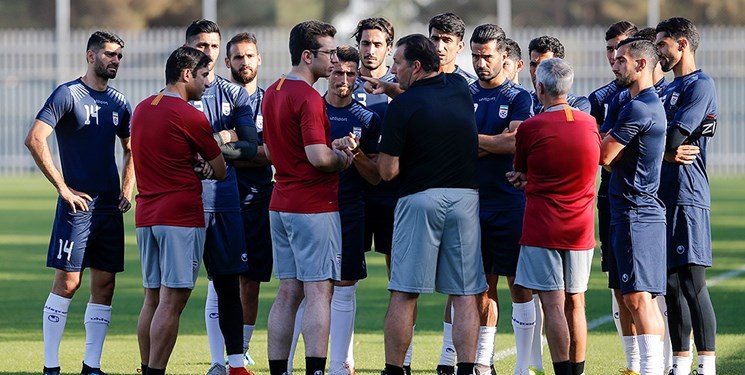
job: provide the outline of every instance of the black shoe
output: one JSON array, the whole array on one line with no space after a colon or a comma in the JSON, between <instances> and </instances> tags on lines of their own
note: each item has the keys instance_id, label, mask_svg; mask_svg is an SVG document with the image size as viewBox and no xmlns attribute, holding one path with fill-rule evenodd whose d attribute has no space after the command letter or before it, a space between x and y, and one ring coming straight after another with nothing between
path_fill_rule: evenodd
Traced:
<instances>
[{"instance_id":1,"label":"black shoe","mask_svg":"<svg viewBox=\"0 0 745 375\"><path fill-rule=\"evenodd\" d=\"M453 366L442 365L438 365L436 369L436 371L437 375L454 375L455 373L455 367Z\"/></svg>"},{"instance_id":2,"label":"black shoe","mask_svg":"<svg viewBox=\"0 0 745 375\"><path fill-rule=\"evenodd\" d=\"M60 371L61 371L60 367L49 368L45 367L43 369L43 375L60 375Z\"/></svg>"},{"instance_id":3,"label":"black shoe","mask_svg":"<svg viewBox=\"0 0 745 375\"><path fill-rule=\"evenodd\" d=\"M407 365L403 366L403 367L405 375L411 375L412 370L410 365Z\"/></svg>"},{"instance_id":4,"label":"black shoe","mask_svg":"<svg viewBox=\"0 0 745 375\"><path fill-rule=\"evenodd\" d=\"M492 375L497 375L496 372L496 371L493 365L490 366L491 374Z\"/></svg>"},{"instance_id":5,"label":"black shoe","mask_svg":"<svg viewBox=\"0 0 745 375\"><path fill-rule=\"evenodd\" d=\"M93 368L83 363L83 366L81 371L81 375L108 375L104 372L99 368Z\"/></svg>"}]
</instances>

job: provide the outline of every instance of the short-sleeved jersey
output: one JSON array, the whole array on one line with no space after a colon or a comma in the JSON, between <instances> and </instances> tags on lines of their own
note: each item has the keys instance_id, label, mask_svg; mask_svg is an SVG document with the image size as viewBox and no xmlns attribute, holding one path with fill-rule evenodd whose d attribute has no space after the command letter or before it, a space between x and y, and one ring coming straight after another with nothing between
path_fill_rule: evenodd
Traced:
<instances>
[{"instance_id":1,"label":"short-sleeved jersey","mask_svg":"<svg viewBox=\"0 0 745 375\"><path fill-rule=\"evenodd\" d=\"M217 75L214 80L204 92L201 100L190 102L193 106L203 112L210 124L214 133L224 130L234 129L245 126L251 127L255 126L248 93L241 87ZM203 187L204 211L209 212L237 212L240 208L240 200L237 185L236 171L231 162L227 164L227 177L221 181L207 180L202 181Z\"/></svg>"},{"instance_id":2,"label":"short-sleeved jersey","mask_svg":"<svg viewBox=\"0 0 745 375\"><path fill-rule=\"evenodd\" d=\"M579 96L569 93L567 96L567 101L570 106L578 109L586 113L590 114L591 110L591 105L587 97ZM537 114L543 111L543 106L538 99L536 92L532 91L531 93L533 101L533 113Z\"/></svg>"},{"instance_id":3,"label":"short-sleeved jersey","mask_svg":"<svg viewBox=\"0 0 745 375\"><path fill-rule=\"evenodd\" d=\"M319 144L331 147L330 125L324 101L311 85L295 77L286 76L274 83L266 90L262 107L264 117L263 136L264 144L268 147L271 159L276 170L275 177L276 182L270 202L270 209L275 211L297 213L318 213L338 211L338 172L324 172L317 169L308 160L304 146Z\"/></svg>"},{"instance_id":4,"label":"short-sleeved jersey","mask_svg":"<svg viewBox=\"0 0 745 375\"><path fill-rule=\"evenodd\" d=\"M617 80L613 80L590 93L587 98L590 104L590 113L596 120L597 125L599 127L603 124L609 107L614 97L623 88L618 84Z\"/></svg>"},{"instance_id":5,"label":"short-sleeved jersey","mask_svg":"<svg viewBox=\"0 0 745 375\"><path fill-rule=\"evenodd\" d=\"M109 86L105 91L97 91L84 84L81 78L57 86L35 118L54 128L59 150L62 172L66 184L73 189L86 193L92 197L93 201L88 203L90 210L96 213L120 213L118 206L121 187L115 157L116 138L130 138L131 107L122 94Z\"/></svg>"},{"instance_id":6,"label":"short-sleeved jersey","mask_svg":"<svg viewBox=\"0 0 745 375\"><path fill-rule=\"evenodd\" d=\"M469 86L478 80L478 78L472 74L464 70L457 65L456 64L455 70L450 74L455 74L460 76L464 78Z\"/></svg>"},{"instance_id":7,"label":"short-sleeved jersey","mask_svg":"<svg viewBox=\"0 0 745 375\"><path fill-rule=\"evenodd\" d=\"M518 127L516 138L515 170L526 173L528 182L525 187L526 205L523 223L523 232L520 241L521 245L567 250L589 250L595 247L594 222L595 183L600 152L600 138L594 118L584 112L565 106L556 106L525 121Z\"/></svg>"},{"instance_id":8,"label":"short-sleeved jersey","mask_svg":"<svg viewBox=\"0 0 745 375\"><path fill-rule=\"evenodd\" d=\"M611 211L611 223L626 222L630 220L649 222L665 221L663 205L656 195L660 184L659 179L665 140L665 119L662 104L653 87L649 87L627 101L620 110L616 122L608 135L625 146L620 157L613 166L609 186L609 196ZM628 94L628 89L618 95L623 100Z\"/></svg>"},{"instance_id":9,"label":"short-sleeved jersey","mask_svg":"<svg viewBox=\"0 0 745 375\"><path fill-rule=\"evenodd\" d=\"M368 154L377 153L378 141L380 137L380 131L381 121L377 114L353 99L350 104L341 108L335 107L326 102L326 107L331 125L330 135L332 139L337 139L353 133L359 136L359 146L361 151ZM339 182L339 201L341 205L350 202L362 201L367 183L359 173L354 164L340 173Z\"/></svg>"},{"instance_id":10,"label":"short-sleeved jersey","mask_svg":"<svg viewBox=\"0 0 745 375\"><path fill-rule=\"evenodd\" d=\"M364 88L365 81L359 75L355 82L355 85L353 91L353 98L364 106L373 111L382 119L384 117L386 109L391 98L385 94L371 94L366 92ZM391 83L396 81L395 76L389 71L379 78L382 81Z\"/></svg>"},{"instance_id":11,"label":"short-sleeved jersey","mask_svg":"<svg viewBox=\"0 0 745 375\"><path fill-rule=\"evenodd\" d=\"M471 96L465 80L458 75L441 73L433 77L416 81L403 93L399 95L390 103L383 122L380 152L399 157L399 178L401 182L400 197L433 188L476 188L478 184L478 164L477 157L478 137Z\"/></svg>"},{"instance_id":12,"label":"short-sleeved jersey","mask_svg":"<svg viewBox=\"0 0 745 375\"><path fill-rule=\"evenodd\" d=\"M212 135L212 131L208 122L202 113L174 94L164 93L146 98L135 108L132 124L132 147L138 191L136 202L135 221L137 227L160 225L195 227L204 227L204 220L201 182L193 170L193 165L197 160L197 153L205 160L212 160L220 155L220 150Z\"/></svg>"},{"instance_id":13,"label":"short-sleeved jersey","mask_svg":"<svg viewBox=\"0 0 745 375\"><path fill-rule=\"evenodd\" d=\"M473 102L477 126L479 134L490 135L500 134L509 127L511 121L523 121L532 116L532 101L530 93L522 87L507 79L503 84L495 88L486 89L481 87L478 81L473 83L469 87ZM491 214L497 210L517 208L523 208L525 203L523 191L514 187L505 177L506 173L513 170L514 154L489 154L479 158L479 186L480 212L482 216Z\"/></svg>"},{"instance_id":14,"label":"short-sleeved jersey","mask_svg":"<svg viewBox=\"0 0 745 375\"><path fill-rule=\"evenodd\" d=\"M704 120L717 118L716 90L713 80L700 69L685 76L677 77L665 88L661 97L665 108L668 132L673 128L678 129L685 134L690 134L699 127ZM709 141L709 137L701 137L697 139L688 139L685 143L700 147L700 152L693 164L685 165L663 162L661 175L662 185L658 195L667 206L682 205L689 205L709 209L711 204L708 178L706 170L707 148Z\"/></svg>"},{"instance_id":15,"label":"short-sleeved jersey","mask_svg":"<svg viewBox=\"0 0 745 375\"><path fill-rule=\"evenodd\" d=\"M262 202L267 202L271 198L272 186L273 186L272 179L273 172L271 166L267 165L268 166L254 167L236 168L239 194L241 198L241 204L243 207ZM261 88L257 88L255 92L249 96L251 106L255 125L257 130L257 137L258 145L263 145L263 117L261 109L265 90Z\"/></svg>"}]
</instances>

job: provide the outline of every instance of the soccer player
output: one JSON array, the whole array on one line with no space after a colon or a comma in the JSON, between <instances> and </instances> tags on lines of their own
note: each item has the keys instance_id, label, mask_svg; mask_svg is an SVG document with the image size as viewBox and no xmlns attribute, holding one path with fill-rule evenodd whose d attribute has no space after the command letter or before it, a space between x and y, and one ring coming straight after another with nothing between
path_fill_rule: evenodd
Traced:
<instances>
[{"instance_id":1,"label":"soccer player","mask_svg":"<svg viewBox=\"0 0 745 375\"><path fill-rule=\"evenodd\" d=\"M352 98L352 92L357 78L360 56L357 50L350 46L339 46L337 50L337 61L328 80L329 88L324 97L331 127L331 139L343 139L351 134L359 146L353 149L353 166L341 172L339 178L339 212L341 223L342 237L341 280L335 282L331 304L330 348L329 375L355 375L355 368L353 345L354 323L357 309L356 292L358 281L367 277L365 258L365 204L363 195L366 185L375 185L381 181L375 164L371 157L377 156L377 151L381 121L377 114Z\"/></svg>"},{"instance_id":2,"label":"soccer player","mask_svg":"<svg viewBox=\"0 0 745 375\"><path fill-rule=\"evenodd\" d=\"M417 298L420 293L431 293L433 289L449 295L458 314L453 327L454 346L459 354L458 374L473 374L479 322L475 296L487 290L479 248L478 209L477 133L470 94L465 80L458 75L440 73L437 49L424 35L416 34L399 39L391 70L404 91L390 103L383 125L378 166L381 177L387 181L400 175L401 193L396 209L389 289L392 293L384 324L386 366L384 371L389 375L404 375L404 358L412 337Z\"/></svg>"},{"instance_id":3,"label":"soccer player","mask_svg":"<svg viewBox=\"0 0 745 375\"><path fill-rule=\"evenodd\" d=\"M205 317L212 364L206 375L223 375L227 372L224 363L223 346L227 353L231 374L245 373L243 342L243 317L239 285L239 274L247 270L247 258L236 173L231 160L251 160L256 154L257 144L256 131L247 91L214 73L214 65L219 57L220 43L220 31L217 24L208 20L200 19L193 22L186 30L185 45L202 51L211 58L209 81L210 85L200 100L189 102L204 113L211 125L215 138L222 150L224 158L228 161L226 178L220 181L206 180L202 181L205 218L207 229L204 255L206 268L212 282L208 283L208 292L205 310ZM228 130L234 130L239 141L231 142ZM218 329L223 335L223 341L214 333ZM217 299L217 309L213 302Z\"/></svg>"},{"instance_id":4,"label":"soccer player","mask_svg":"<svg viewBox=\"0 0 745 375\"><path fill-rule=\"evenodd\" d=\"M530 41L529 46L529 69L534 89L532 93L533 99L533 111L535 114L539 113L543 110L543 106L536 96L536 70L541 61L554 57L564 59L565 55L563 44L557 38L549 36L541 36ZM590 104L586 97L575 95L569 92L567 99L569 105L587 113L590 111Z\"/></svg>"},{"instance_id":5,"label":"soccer player","mask_svg":"<svg viewBox=\"0 0 745 375\"><path fill-rule=\"evenodd\" d=\"M47 258L47 267L55 269L54 282L43 309L44 375L60 375L59 350L71 301L81 284L84 268L90 268L90 297L85 313L86 346L81 374L102 374L100 362L104 340L109 326L116 273L124 270L124 238L123 213L129 210L134 181L130 142L130 127L131 107L122 94L108 85L108 81L115 78L119 68L124 44L121 38L108 32L96 31L89 37L86 48L87 70L82 77L58 86L49 97L37 116L24 142L40 170L56 189L59 195ZM53 131L56 135L61 163L61 171L55 166L47 140ZM116 136L120 139L123 151L123 167L121 186L115 160L114 146Z\"/></svg>"},{"instance_id":6,"label":"soccer player","mask_svg":"<svg viewBox=\"0 0 745 375\"><path fill-rule=\"evenodd\" d=\"M567 100L574 76L571 66L561 59L553 58L541 62L536 71L536 95L545 108L543 112L523 122L517 130L514 172L508 172L507 176L515 187L525 186L526 202L520 253L514 283L520 287L538 291L544 312L547 337L555 374L583 375L587 331L584 304L584 293L587 289L594 247L594 212L595 184L600 138L593 118L569 105ZM515 373L526 373L521 367ZM529 299L528 307L535 306Z\"/></svg>"},{"instance_id":7,"label":"soccer player","mask_svg":"<svg viewBox=\"0 0 745 375\"><path fill-rule=\"evenodd\" d=\"M659 268L665 265L665 251L664 236L665 224L664 209L656 194L660 183L659 174L665 139L664 110L654 88L653 72L657 63L657 55L653 44L643 38L627 38L619 43L613 68L619 84L628 89L618 94L617 99L621 104L617 119L609 133L603 138L600 163L604 166L612 168L609 184L609 199L611 213L609 238L616 265L623 302L630 311L636 330L639 349L641 374L659 374L663 372L662 341L664 322L657 303L654 298L665 293L665 276L659 273Z\"/></svg>"},{"instance_id":8,"label":"soccer player","mask_svg":"<svg viewBox=\"0 0 745 375\"><path fill-rule=\"evenodd\" d=\"M524 66L524 61L522 58L521 49L518 43L510 38L506 38L505 40L507 56L503 64L503 69L505 72L505 76L513 82L519 85L519 78L518 73L521 72Z\"/></svg>"},{"instance_id":9,"label":"soccer player","mask_svg":"<svg viewBox=\"0 0 745 375\"><path fill-rule=\"evenodd\" d=\"M136 107L132 122L133 155L138 182L136 221L136 231L145 291L145 296L138 322L138 341L144 375L163 375L178 335L179 318L194 286L203 254L206 232L202 204L200 178L225 178L225 161L212 135L212 130L206 118L185 101L199 99L208 86L210 58L199 50L181 46L171 54L166 64L166 88L158 94L145 99ZM198 154L205 161L197 161Z\"/></svg>"},{"instance_id":10,"label":"soccer player","mask_svg":"<svg viewBox=\"0 0 745 375\"><path fill-rule=\"evenodd\" d=\"M269 314L268 325L268 356L271 375L280 375L288 371L288 360L296 311L301 300L305 297L306 304L302 320L302 330L306 352L306 373L323 374L325 370L329 334L332 281L340 279L341 233L338 206L338 172L350 166L354 160L351 151L332 148L329 130L330 126L323 99L311 86L319 79L330 75L337 60L334 39L337 30L331 25L317 21L305 21L294 26L290 33L290 51L292 66L290 72L267 88L262 109L264 120L264 149L276 169L276 182L270 203L270 221L274 261L274 276L280 280L278 293Z\"/></svg>"},{"instance_id":11,"label":"soccer player","mask_svg":"<svg viewBox=\"0 0 745 375\"><path fill-rule=\"evenodd\" d=\"M695 55L700 39L697 29L688 19L676 17L665 20L657 25L656 43L663 71L673 71L675 79L664 89L662 96L667 118L667 135L659 195L667 210L667 234L668 274L666 299L669 313L668 317L674 356L674 374L686 374L692 361L689 351L689 334L692 329L698 355L698 374L716 374L715 356L716 317L705 281L705 270L712 265L710 217L710 192L706 169L706 152L710 137L714 135L717 115L716 92L713 80L696 67Z\"/></svg>"},{"instance_id":12,"label":"soccer player","mask_svg":"<svg viewBox=\"0 0 745 375\"><path fill-rule=\"evenodd\" d=\"M429 37L435 45L440 62L440 72L451 73L461 75L470 84L476 81L476 77L460 68L456 63L457 55L464 49L465 45L463 38L465 34L465 23L460 17L453 13L449 12L435 15L429 20L428 27Z\"/></svg>"}]
</instances>

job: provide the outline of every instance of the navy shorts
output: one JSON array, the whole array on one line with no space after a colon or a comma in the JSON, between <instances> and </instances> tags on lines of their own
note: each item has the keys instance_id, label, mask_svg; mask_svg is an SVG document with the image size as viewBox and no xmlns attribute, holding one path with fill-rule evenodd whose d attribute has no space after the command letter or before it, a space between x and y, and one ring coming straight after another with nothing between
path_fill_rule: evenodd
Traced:
<instances>
[{"instance_id":1,"label":"navy shorts","mask_svg":"<svg viewBox=\"0 0 745 375\"><path fill-rule=\"evenodd\" d=\"M273 258L271 240L271 232L269 218L269 201L253 204L243 207L241 213L245 235L247 262L247 271L242 274L251 280L261 282L266 282L270 281L273 264Z\"/></svg>"},{"instance_id":2,"label":"navy shorts","mask_svg":"<svg viewBox=\"0 0 745 375\"><path fill-rule=\"evenodd\" d=\"M368 200L365 204L365 250L370 251L373 247L373 242L375 251L383 254L390 255L392 246L394 221L395 206L382 205Z\"/></svg>"},{"instance_id":3,"label":"navy shorts","mask_svg":"<svg viewBox=\"0 0 745 375\"><path fill-rule=\"evenodd\" d=\"M610 209L610 203L608 197L598 195L597 199L598 219L598 235L600 243L601 257L601 270L604 272L610 272L610 267L616 267L611 263L614 262L610 244L609 234L610 228L610 218L611 214Z\"/></svg>"},{"instance_id":4,"label":"navy shorts","mask_svg":"<svg viewBox=\"0 0 745 375\"><path fill-rule=\"evenodd\" d=\"M710 216L710 210L692 206L672 206L667 208L667 261L668 269L672 269L689 264L693 264L708 267L712 266L712 258Z\"/></svg>"},{"instance_id":5,"label":"navy shorts","mask_svg":"<svg viewBox=\"0 0 745 375\"><path fill-rule=\"evenodd\" d=\"M519 208L509 210L497 211L485 218L480 218L481 234L481 248L485 273L503 276L515 276L520 252L520 247L519 242L522 232L524 209Z\"/></svg>"},{"instance_id":6,"label":"navy shorts","mask_svg":"<svg viewBox=\"0 0 745 375\"><path fill-rule=\"evenodd\" d=\"M68 205L63 202L58 202L48 250L47 267L55 268L69 272L79 272L86 268L93 268L111 273L122 272L124 268L124 233L123 214L119 213L94 214L90 211L79 211L72 213Z\"/></svg>"},{"instance_id":7,"label":"navy shorts","mask_svg":"<svg viewBox=\"0 0 745 375\"><path fill-rule=\"evenodd\" d=\"M341 280L360 280L367 277L365 258L365 217L364 202L359 201L347 204L340 203L339 211L341 223L342 237Z\"/></svg>"},{"instance_id":8,"label":"navy shorts","mask_svg":"<svg viewBox=\"0 0 745 375\"><path fill-rule=\"evenodd\" d=\"M243 223L240 212L205 212L206 233L204 255L204 259L205 267L209 276L214 275L231 275L245 272L247 268L247 255L245 249L245 239L243 229Z\"/></svg>"},{"instance_id":9,"label":"navy shorts","mask_svg":"<svg viewBox=\"0 0 745 375\"><path fill-rule=\"evenodd\" d=\"M619 275L620 289L622 294L633 292L648 292L654 295L664 295L666 290L667 278L666 265L665 229L665 222L645 222L631 221L611 224L610 237Z\"/></svg>"}]
</instances>

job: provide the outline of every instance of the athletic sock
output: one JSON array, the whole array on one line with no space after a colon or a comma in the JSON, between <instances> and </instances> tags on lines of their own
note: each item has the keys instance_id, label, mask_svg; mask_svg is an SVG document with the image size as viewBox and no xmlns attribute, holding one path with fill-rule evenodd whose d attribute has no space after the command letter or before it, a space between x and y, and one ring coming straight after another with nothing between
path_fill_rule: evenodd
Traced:
<instances>
[{"instance_id":1,"label":"athletic sock","mask_svg":"<svg viewBox=\"0 0 745 375\"><path fill-rule=\"evenodd\" d=\"M538 313L535 309L535 305L533 301L522 303L512 303L512 324L515 337L516 349L516 373L527 372L530 363L532 343L534 336L536 317Z\"/></svg>"},{"instance_id":2,"label":"athletic sock","mask_svg":"<svg viewBox=\"0 0 745 375\"><path fill-rule=\"evenodd\" d=\"M148 370L147 375L165 375L165 369L160 369L148 368Z\"/></svg>"},{"instance_id":3,"label":"athletic sock","mask_svg":"<svg viewBox=\"0 0 745 375\"><path fill-rule=\"evenodd\" d=\"M637 335L637 341L639 345L640 361L640 369L639 373L644 374L661 374L663 371L662 345L661 337L658 335L647 334Z\"/></svg>"},{"instance_id":4,"label":"athletic sock","mask_svg":"<svg viewBox=\"0 0 745 375\"><path fill-rule=\"evenodd\" d=\"M553 362L554 373L557 375L572 375L572 371L571 364L569 360L565 361L559 362Z\"/></svg>"},{"instance_id":5,"label":"athletic sock","mask_svg":"<svg viewBox=\"0 0 745 375\"><path fill-rule=\"evenodd\" d=\"M288 373L290 367L287 360L269 360L269 365L270 375L283 375Z\"/></svg>"},{"instance_id":6,"label":"athletic sock","mask_svg":"<svg viewBox=\"0 0 745 375\"><path fill-rule=\"evenodd\" d=\"M86 338L85 351L83 363L92 368L101 368L100 363L104 342L110 323L112 306L88 303L86 309L84 317L84 325L86 333Z\"/></svg>"},{"instance_id":7,"label":"athletic sock","mask_svg":"<svg viewBox=\"0 0 745 375\"><path fill-rule=\"evenodd\" d=\"M585 364L585 360L580 362L570 362L571 369L573 375L584 375Z\"/></svg>"},{"instance_id":8,"label":"athletic sock","mask_svg":"<svg viewBox=\"0 0 745 375\"><path fill-rule=\"evenodd\" d=\"M405 356L404 363L404 367L410 366L411 364L412 359L413 355L413 344L414 332L416 325L412 325L412 339L408 348L407 349Z\"/></svg>"},{"instance_id":9,"label":"athletic sock","mask_svg":"<svg viewBox=\"0 0 745 375\"><path fill-rule=\"evenodd\" d=\"M405 374L404 369L403 367L400 367L386 363L385 366L385 375L403 375Z\"/></svg>"},{"instance_id":10,"label":"athletic sock","mask_svg":"<svg viewBox=\"0 0 745 375\"><path fill-rule=\"evenodd\" d=\"M490 367L493 363L494 345L495 335L497 331L497 328L492 326L481 326L478 338L478 342L476 356L476 364L483 366Z\"/></svg>"},{"instance_id":11,"label":"athletic sock","mask_svg":"<svg viewBox=\"0 0 745 375\"><path fill-rule=\"evenodd\" d=\"M345 362L352 366L354 365L352 342L355 321L356 307L355 301L357 284L349 286L334 286L333 296L331 302L331 309L329 373L334 374L339 369L344 370L344 364Z\"/></svg>"},{"instance_id":12,"label":"athletic sock","mask_svg":"<svg viewBox=\"0 0 745 375\"><path fill-rule=\"evenodd\" d=\"M686 375L690 374L692 365L692 360L693 360L692 356L673 356L673 374L676 375L684 374Z\"/></svg>"},{"instance_id":13,"label":"athletic sock","mask_svg":"<svg viewBox=\"0 0 745 375\"><path fill-rule=\"evenodd\" d=\"M530 351L530 358L529 362L531 366L540 371L544 370L542 361L543 343L543 334L542 336L543 321L542 308L538 294L534 294L533 297L535 321L533 332L532 343Z\"/></svg>"},{"instance_id":14,"label":"athletic sock","mask_svg":"<svg viewBox=\"0 0 745 375\"><path fill-rule=\"evenodd\" d=\"M614 290L610 289L611 293L612 307L612 315L615 327L616 327L617 331L619 337L623 338L624 336L620 320L620 314L618 302L615 297Z\"/></svg>"},{"instance_id":15,"label":"athletic sock","mask_svg":"<svg viewBox=\"0 0 745 375\"><path fill-rule=\"evenodd\" d=\"M243 354L230 354L226 357L228 357L228 366L232 367L233 368L237 368L244 367Z\"/></svg>"},{"instance_id":16,"label":"athletic sock","mask_svg":"<svg viewBox=\"0 0 745 375\"><path fill-rule=\"evenodd\" d=\"M48 368L60 367L59 354L59 349L66 323L68 310L72 300L52 293L50 293L45 303L43 310L43 328L44 350L44 366Z\"/></svg>"},{"instance_id":17,"label":"athletic sock","mask_svg":"<svg viewBox=\"0 0 745 375\"><path fill-rule=\"evenodd\" d=\"M457 363L457 370L456 374L459 375L473 375L474 373L474 368L475 364L472 362L461 362Z\"/></svg>"},{"instance_id":18,"label":"athletic sock","mask_svg":"<svg viewBox=\"0 0 745 375\"><path fill-rule=\"evenodd\" d=\"M707 375L716 375L716 367L715 363L716 357L715 355L708 355L704 356L700 355L698 357L698 374Z\"/></svg>"},{"instance_id":19,"label":"athletic sock","mask_svg":"<svg viewBox=\"0 0 745 375\"><path fill-rule=\"evenodd\" d=\"M248 352L252 336L255 329L255 325L250 325L244 324L243 327L243 345L244 353Z\"/></svg>"},{"instance_id":20,"label":"athletic sock","mask_svg":"<svg viewBox=\"0 0 745 375\"><path fill-rule=\"evenodd\" d=\"M452 323L443 322L443 340L441 354L438 365L447 366L455 366L456 361L457 357L454 345L452 339Z\"/></svg>"},{"instance_id":21,"label":"athletic sock","mask_svg":"<svg viewBox=\"0 0 745 375\"><path fill-rule=\"evenodd\" d=\"M667 307L665 299L663 296L661 296L654 298L657 302L660 312L663 318L664 325L663 350L663 365L665 370L667 370L666 375L672 367L672 359L673 355L672 350L672 345L670 335L669 327L669 323L667 319Z\"/></svg>"},{"instance_id":22,"label":"athletic sock","mask_svg":"<svg viewBox=\"0 0 745 375\"><path fill-rule=\"evenodd\" d=\"M626 367L631 370L638 373L640 372L640 354L638 341L637 336L622 336L621 338L622 340L624 353L626 358Z\"/></svg>"},{"instance_id":23,"label":"athletic sock","mask_svg":"<svg viewBox=\"0 0 745 375\"><path fill-rule=\"evenodd\" d=\"M299 338L301 333L302 323L302 318L304 313L305 305L305 299L303 299L300 304L296 313L295 318L294 324L293 337L288 359L287 364L287 372L292 374L293 368L294 356L296 351Z\"/></svg>"},{"instance_id":24,"label":"athletic sock","mask_svg":"<svg viewBox=\"0 0 745 375\"><path fill-rule=\"evenodd\" d=\"M225 346L224 338L220 329L219 321L218 297L212 280L209 280L207 294L205 304L205 323L209 348L211 357L211 364L224 364L224 350Z\"/></svg>"},{"instance_id":25,"label":"athletic sock","mask_svg":"<svg viewBox=\"0 0 745 375\"><path fill-rule=\"evenodd\" d=\"M306 375L323 375L325 371L326 365L326 357L305 357L306 365Z\"/></svg>"}]
</instances>

